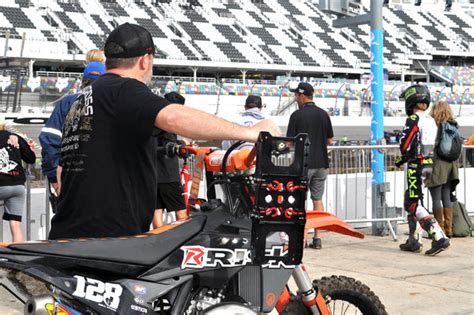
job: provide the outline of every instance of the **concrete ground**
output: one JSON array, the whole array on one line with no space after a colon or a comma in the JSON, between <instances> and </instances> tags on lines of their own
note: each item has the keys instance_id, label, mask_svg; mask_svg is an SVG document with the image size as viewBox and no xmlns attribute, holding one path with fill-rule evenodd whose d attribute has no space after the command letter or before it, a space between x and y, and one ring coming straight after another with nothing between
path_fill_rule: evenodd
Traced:
<instances>
[{"instance_id":1,"label":"concrete ground","mask_svg":"<svg viewBox=\"0 0 474 315\"><path fill-rule=\"evenodd\" d=\"M447 250L434 257L427 256L423 254L401 252L398 248L399 243L406 239L407 225L398 225L398 232L399 241L395 243L389 235L384 237L368 236L363 240L333 233L322 232L323 246L322 250L305 249L304 262L312 279L333 275L343 275L355 278L370 287L380 299L385 306L389 314L415 315L436 314L474 314L474 238L452 238L452 246ZM23 305L14 301L4 289L0 288L0 314L22 314ZM430 241L425 238L424 243L427 250Z\"/></svg>"}]
</instances>

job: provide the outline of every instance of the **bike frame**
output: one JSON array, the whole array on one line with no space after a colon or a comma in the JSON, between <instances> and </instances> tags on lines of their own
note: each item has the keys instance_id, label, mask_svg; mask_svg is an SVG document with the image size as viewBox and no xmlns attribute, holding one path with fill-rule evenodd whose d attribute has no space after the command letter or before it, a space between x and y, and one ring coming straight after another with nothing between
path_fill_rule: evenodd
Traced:
<instances>
[{"instance_id":1,"label":"bike frame","mask_svg":"<svg viewBox=\"0 0 474 315\"><path fill-rule=\"evenodd\" d=\"M73 298L90 307L98 307L89 301L97 299L106 304L106 294L114 302L119 298L128 305L142 299L137 287L150 294L145 299L161 297L171 290L176 290L172 314L181 315L188 301L192 288L193 274L199 275L200 286L206 287L206 282L218 288L213 282L231 279L247 267L257 267L261 283L256 299L260 301L259 312L269 312L275 308L281 312L290 301L290 290L285 286L292 275L305 305L314 314L330 314L325 301L320 292L314 287L302 262L305 229L314 228L336 232L357 237L364 237L341 220L330 214L322 212L305 212L306 191L306 172L304 160L295 159L292 164L281 166L270 158L275 153L286 154L285 142L298 157L304 157L305 137L300 135L294 138L274 138L263 132L255 150L219 152L211 148L200 148L193 146L176 146L176 152L181 155L196 154L191 197L197 197L195 184L201 182L203 171L224 174L223 184L227 185L226 172L242 172L255 165L255 174L251 176L253 182L243 185L248 191L244 190L251 203L250 217L253 225L243 234L228 234L236 236L224 246L220 245L224 240L225 232L217 232L216 227L225 225L232 231L248 224L249 218L232 217L234 206L227 207L231 214L217 211L199 215L184 222L180 231L189 234L190 241L183 241L179 247L171 247L159 257L150 255L154 265L135 276L127 277L126 272L121 273L121 280L106 282L87 278L76 273L65 275L46 264L28 264L36 259L51 261L60 258L66 261L69 254L61 249L62 244L72 244L69 248L71 257L76 258L69 262L74 268L90 261L90 256L81 257L72 251L82 240L66 240L53 242L43 241L27 243L0 244L0 266L23 272L57 288L60 296L50 297L54 305L63 298ZM157 238L162 233L171 233L179 229L180 223L174 223L141 235L117 239L104 239L116 249L121 249L122 240L127 239L128 249L133 250L133 245L155 244L152 238L161 241L168 238ZM93 269L97 274L102 270L115 269L117 273L125 266L132 268L143 261L129 255L121 264L117 258L101 265L94 265ZM0 270L0 283L24 302L29 297L20 288L14 278ZM280 254L268 249L267 236L282 232L288 237L288 244L280 247ZM213 250L219 250L220 263L204 266L201 256ZM100 239L89 244L100 250L104 245ZM91 294L100 287L105 287L105 293ZM249 253L238 260L236 253ZM117 293L120 287L126 293L122 296ZM110 252L121 259L121 252ZM44 244L47 250L40 250ZM96 251L89 251L99 257ZM255 155L260 157L254 162Z\"/></svg>"}]
</instances>

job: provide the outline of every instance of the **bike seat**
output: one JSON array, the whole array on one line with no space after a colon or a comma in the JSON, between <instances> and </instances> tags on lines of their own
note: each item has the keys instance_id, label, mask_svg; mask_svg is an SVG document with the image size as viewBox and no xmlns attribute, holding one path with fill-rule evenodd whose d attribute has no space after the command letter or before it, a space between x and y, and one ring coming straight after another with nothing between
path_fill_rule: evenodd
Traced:
<instances>
[{"instance_id":1,"label":"bike seat","mask_svg":"<svg viewBox=\"0 0 474 315\"><path fill-rule=\"evenodd\" d=\"M198 215L192 217L186 221L172 223L146 233L132 236L113 238L96 238L74 239L20 243L12 243L6 247L16 251L26 252L51 256L65 256L72 258L92 259L105 261L109 261L142 265L153 265L160 261L201 231L206 221L206 217Z\"/></svg>"}]
</instances>

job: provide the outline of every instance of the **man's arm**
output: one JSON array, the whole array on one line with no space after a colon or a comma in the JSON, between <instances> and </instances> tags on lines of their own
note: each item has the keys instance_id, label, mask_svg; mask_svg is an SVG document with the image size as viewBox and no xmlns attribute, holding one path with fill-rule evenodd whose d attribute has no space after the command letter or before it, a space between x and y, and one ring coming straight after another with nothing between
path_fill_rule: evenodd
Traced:
<instances>
[{"instance_id":1,"label":"man's arm","mask_svg":"<svg viewBox=\"0 0 474 315\"><path fill-rule=\"evenodd\" d=\"M61 142L61 138L58 134L52 133L47 129L41 132L39 136L39 140L42 147L42 161L41 165L43 174L47 176L50 182L56 182L56 167L57 167L60 155Z\"/></svg>"},{"instance_id":2,"label":"man's arm","mask_svg":"<svg viewBox=\"0 0 474 315\"><path fill-rule=\"evenodd\" d=\"M402 156L406 155L409 150L414 139L419 130L418 125L419 118L417 115L413 114L407 118L404 129L403 128L402 134L400 138L400 149Z\"/></svg>"},{"instance_id":3,"label":"man's arm","mask_svg":"<svg viewBox=\"0 0 474 315\"><path fill-rule=\"evenodd\" d=\"M400 138L400 146L401 156L397 157L394 164L398 167L402 166L406 162L408 161L408 154L410 150L413 141L416 136L416 134L419 130L418 125L419 116L413 114L407 118L404 129Z\"/></svg>"},{"instance_id":4,"label":"man's arm","mask_svg":"<svg viewBox=\"0 0 474 315\"><path fill-rule=\"evenodd\" d=\"M199 110L177 104L171 104L160 110L155 119L155 126L165 131L175 133L185 137L203 140L241 140L251 142L257 142L260 131L268 131L274 136L279 136L280 132L279 128L272 120L263 120L251 127L241 126L230 122Z\"/></svg>"},{"instance_id":5,"label":"man's arm","mask_svg":"<svg viewBox=\"0 0 474 315\"><path fill-rule=\"evenodd\" d=\"M59 161L62 137L62 130L65 118L70 108L77 97L77 94L62 97L57 101L52 113L44 127L43 127L39 136L39 140L42 147L41 156L42 154L42 161L41 165L43 174L47 176L50 183L56 183L56 170Z\"/></svg>"},{"instance_id":6,"label":"man's arm","mask_svg":"<svg viewBox=\"0 0 474 315\"><path fill-rule=\"evenodd\" d=\"M56 167L56 171L57 183L56 181L55 185L52 185L55 190L57 195L61 194L60 193L61 187L61 182L62 166L58 165L57 169Z\"/></svg>"}]
</instances>

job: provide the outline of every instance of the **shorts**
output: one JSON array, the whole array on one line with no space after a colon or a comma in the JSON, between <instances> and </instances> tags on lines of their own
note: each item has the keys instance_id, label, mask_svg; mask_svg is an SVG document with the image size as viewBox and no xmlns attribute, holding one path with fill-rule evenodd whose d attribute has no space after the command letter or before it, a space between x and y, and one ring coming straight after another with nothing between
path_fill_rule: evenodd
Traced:
<instances>
[{"instance_id":1,"label":"shorts","mask_svg":"<svg viewBox=\"0 0 474 315\"><path fill-rule=\"evenodd\" d=\"M4 210L3 219L8 221L12 220L21 222L22 218L22 214L25 206L25 186L21 185L17 185L13 186L0 186L0 200L4 200Z\"/></svg>"},{"instance_id":2,"label":"shorts","mask_svg":"<svg viewBox=\"0 0 474 315\"><path fill-rule=\"evenodd\" d=\"M173 182L171 183L159 183L157 189L157 196L156 209L166 209L168 212L173 211L182 210L186 209L184 198L184 194L183 189L181 183L177 182Z\"/></svg>"},{"instance_id":3,"label":"shorts","mask_svg":"<svg viewBox=\"0 0 474 315\"><path fill-rule=\"evenodd\" d=\"M311 194L311 199L314 200L321 200L324 192L325 183L327 176L327 169L325 168L320 168L316 169L310 169L308 170L308 174L309 186Z\"/></svg>"}]
</instances>

